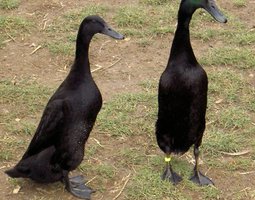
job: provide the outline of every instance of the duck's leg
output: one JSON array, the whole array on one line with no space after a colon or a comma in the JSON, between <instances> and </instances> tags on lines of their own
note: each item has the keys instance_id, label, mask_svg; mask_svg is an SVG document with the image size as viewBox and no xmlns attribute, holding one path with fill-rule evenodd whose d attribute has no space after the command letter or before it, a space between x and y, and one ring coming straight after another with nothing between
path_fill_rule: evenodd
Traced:
<instances>
[{"instance_id":1,"label":"duck's leg","mask_svg":"<svg viewBox=\"0 0 255 200\"><path fill-rule=\"evenodd\" d=\"M79 198L89 200L91 199L91 193L92 193L96 192L89 187L85 185L85 181L83 177L84 176L77 176L69 179L68 175L68 171L64 171L63 174L63 181L66 187L66 188L70 193Z\"/></svg>"},{"instance_id":2,"label":"duck's leg","mask_svg":"<svg viewBox=\"0 0 255 200\"><path fill-rule=\"evenodd\" d=\"M210 184L214 185L214 183L207 177L200 172L198 168L199 151L199 148L196 144L194 147L195 164L193 171L193 174L191 178L189 179L193 182L202 186L205 185L210 185Z\"/></svg>"},{"instance_id":3,"label":"duck's leg","mask_svg":"<svg viewBox=\"0 0 255 200\"><path fill-rule=\"evenodd\" d=\"M69 180L72 184L76 185L74 184L82 185L80 184L85 184L86 182L86 180L85 180L83 175L80 175L76 176L69 178Z\"/></svg>"},{"instance_id":4,"label":"duck's leg","mask_svg":"<svg viewBox=\"0 0 255 200\"><path fill-rule=\"evenodd\" d=\"M170 155L166 155L165 159L166 165L165 169L161 177L163 181L164 180L167 180L171 182L175 185L179 183L182 179L183 178L172 170L171 162L170 164L171 159Z\"/></svg>"}]
</instances>

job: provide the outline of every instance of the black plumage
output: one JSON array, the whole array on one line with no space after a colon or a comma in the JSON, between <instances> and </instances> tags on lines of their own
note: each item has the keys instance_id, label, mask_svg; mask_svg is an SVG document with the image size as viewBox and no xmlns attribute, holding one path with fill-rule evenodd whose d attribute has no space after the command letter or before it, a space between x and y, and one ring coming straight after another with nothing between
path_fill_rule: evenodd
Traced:
<instances>
[{"instance_id":1,"label":"black plumage","mask_svg":"<svg viewBox=\"0 0 255 200\"><path fill-rule=\"evenodd\" d=\"M175 183L181 182L181 177L172 170L170 163L170 154L173 153L182 154L188 151L191 146L194 145L194 152L196 163L194 170L194 176L190 179L202 185L212 183L209 179L200 173L197 168L197 164L199 151L199 147L202 141L203 133L205 129L205 119L207 103L207 96L208 82L206 73L197 61L192 49L190 41L189 24L193 14L197 8L203 8L209 12L218 22L226 22L226 18L221 14L213 0L182 0L179 8L178 17L178 23L171 49L169 60L167 66L160 79L158 91L158 118L156 124L156 136L159 147L166 155L167 166L162 176L163 179L167 179Z\"/></svg>"},{"instance_id":2,"label":"black plumage","mask_svg":"<svg viewBox=\"0 0 255 200\"><path fill-rule=\"evenodd\" d=\"M88 16L82 22L79 29L76 42L76 50L74 63L68 75L50 99L43 113L41 120L35 133L27 149L22 158L14 168L6 171L9 176L16 178L20 177L29 178L38 182L48 183L58 181L62 181L65 183L67 190L76 196L86 199L90 198L91 189L85 186L82 176L78 176L73 178L68 179L68 173L77 168L83 159L85 144L94 125L97 115L101 108L102 104L102 99L101 94L91 75L89 59L88 54L90 41L96 33L101 33L112 37L116 39L123 39L124 37L110 28L103 19L98 16Z\"/></svg>"}]
</instances>

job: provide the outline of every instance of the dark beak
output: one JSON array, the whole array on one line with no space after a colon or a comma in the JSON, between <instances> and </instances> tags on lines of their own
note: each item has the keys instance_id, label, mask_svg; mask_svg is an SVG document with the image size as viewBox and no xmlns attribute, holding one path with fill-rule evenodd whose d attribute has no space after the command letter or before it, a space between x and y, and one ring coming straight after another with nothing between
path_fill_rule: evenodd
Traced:
<instances>
[{"instance_id":1,"label":"dark beak","mask_svg":"<svg viewBox=\"0 0 255 200\"><path fill-rule=\"evenodd\" d=\"M204 5L204 9L211 14L214 18L214 19L218 21L218 22L225 23L227 22L227 18L221 13L216 4L214 0L208 0L206 5Z\"/></svg>"},{"instance_id":2,"label":"dark beak","mask_svg":"<svg viewBox=\"0 0 255 200\"><path fill-rule=\"evenodd\" d=\"M108 26L106 24L105 27L101 33L109 36L116 39L120 40L124 39L124 36L121 34L117 32Z\"/></svg>"}]
</instances>

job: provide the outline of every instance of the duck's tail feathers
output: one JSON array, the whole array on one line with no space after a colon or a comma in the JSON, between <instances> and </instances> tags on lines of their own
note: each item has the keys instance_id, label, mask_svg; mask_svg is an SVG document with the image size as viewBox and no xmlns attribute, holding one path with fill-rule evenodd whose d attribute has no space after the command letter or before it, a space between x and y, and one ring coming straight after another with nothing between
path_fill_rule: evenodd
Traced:
<instances>
[{"instance_id":1,"label":"duck's tail feathers","mask_svg":"<svg viewBox=\"0 0 255 200\"><path fill-rule=\"evenodd\" d=\"M5 171L5 172L7 175L13 178L26 178L29 176L30 170L28 168L18 167L20 166L16 166L13 168Z\"/></svg>"}]
</instances>

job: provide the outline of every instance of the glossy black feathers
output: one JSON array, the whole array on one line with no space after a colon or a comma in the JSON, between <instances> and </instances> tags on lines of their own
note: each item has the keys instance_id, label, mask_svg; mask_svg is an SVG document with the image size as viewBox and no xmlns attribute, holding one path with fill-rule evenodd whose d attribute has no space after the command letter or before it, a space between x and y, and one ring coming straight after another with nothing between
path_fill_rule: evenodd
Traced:
<instances>
[{"instance_id":1,"label":"glossy black feathers","mask_svg":"<svg viewBox=\"0 0 255 200\"><path fill-rule=\"evenodd\" d=\"M185 153L193 144L200 145L205 127L205 118L207 99L207 76L204 70L198 63L193 52L190 42L189 28L189 24L192 14L183 11L181 3L178 16L178 24L172 46L168 64L160 79L158 93L158 119L156 123L156 135L158 144L162 151L168 154L172 152L177 153Z\"/></svg>"},{"instance_id":2,"label":"glossy black feathers","mask_svg":"<svg viewBox=\"0 0 255 200\"><path fill-rule=\"evenodd\" d=\"M89 16L83 20L80 26L77 37L76 46L76 53L74 63L69 74L50 99L42 115L41 120L28 148L22 158L16 166L5 172L10 176L15 178L20 177L30 178L39 182L51 182L58 181L63 179L63 171L70 171L76 169L83 159L85 144L94 125L97 115L101 108L102 104L102 98L100 92L91 75L88 55L89 45L94 34L98 33L102 33L118 39L123 39L123 36L108 27L102 18L95 16Z\"/></svg>"}]
</instances>

